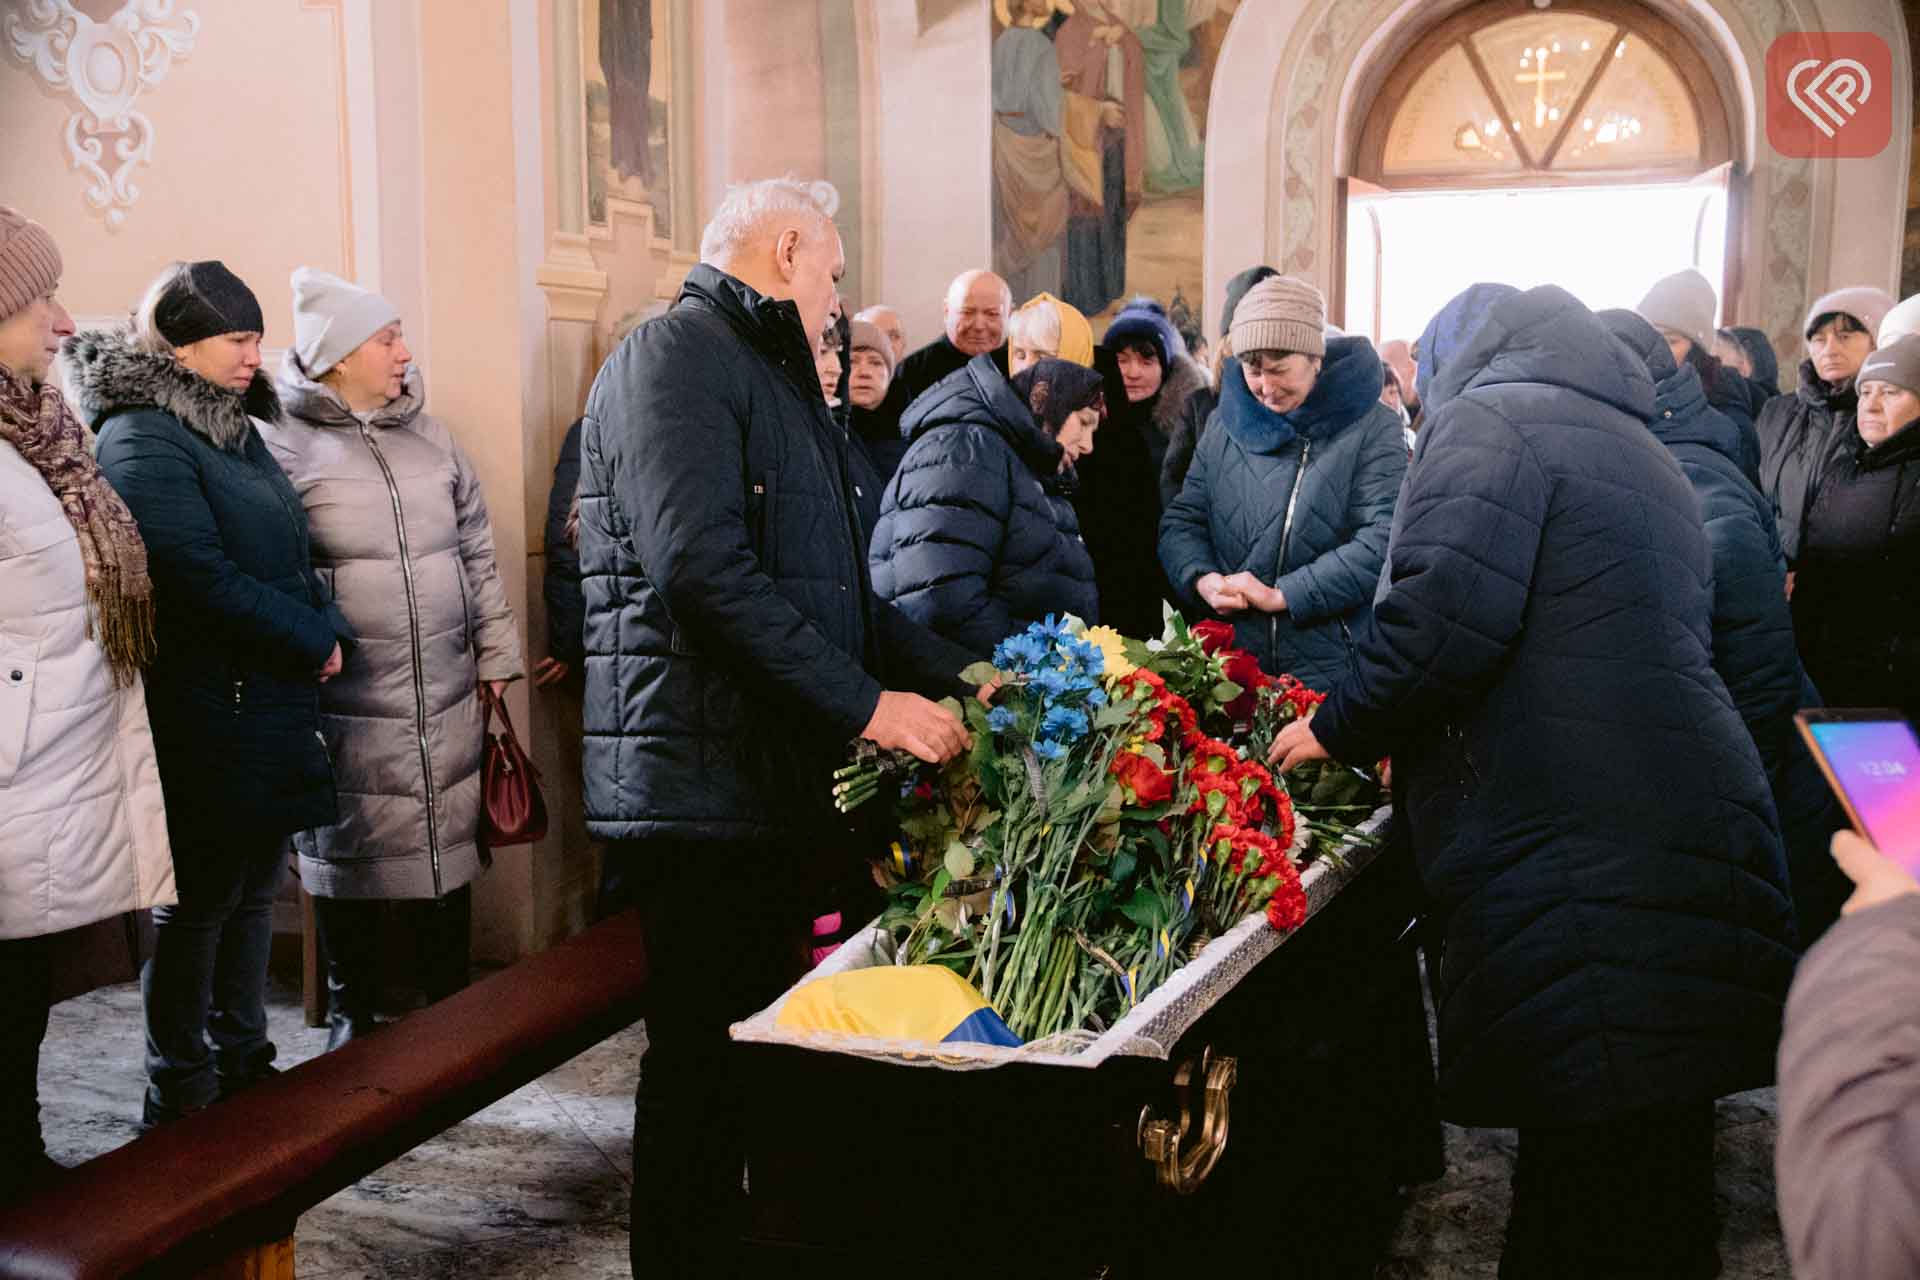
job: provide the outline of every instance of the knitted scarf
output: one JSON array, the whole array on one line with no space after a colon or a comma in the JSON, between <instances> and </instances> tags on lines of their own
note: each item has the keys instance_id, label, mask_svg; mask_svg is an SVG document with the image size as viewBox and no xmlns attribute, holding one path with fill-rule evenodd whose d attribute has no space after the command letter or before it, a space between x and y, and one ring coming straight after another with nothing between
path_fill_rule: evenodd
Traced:
<instances>
[{"instance_id":1,"label":"knitted scarf","mask_svg":"<svg viewBox=\"0 0 1920 1280\"><path fill-rule=\"evenodd\" d=\"M154 610L147 551L132 514L97 465L90 450L90 437L55 385L32 385L0 366L0 439L13 446L42 478L59 501L75 533L83 560L88 594L93 607L87 635L100 641L117 685L127 686L155 654Z\"/></svg>"}]
</instances>

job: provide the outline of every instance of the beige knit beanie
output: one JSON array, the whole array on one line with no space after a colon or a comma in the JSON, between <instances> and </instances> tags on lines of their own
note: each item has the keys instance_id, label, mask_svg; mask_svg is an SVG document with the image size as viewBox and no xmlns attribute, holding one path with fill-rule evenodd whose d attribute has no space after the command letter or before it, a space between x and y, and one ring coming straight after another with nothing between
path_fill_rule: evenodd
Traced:
<instances>
[{"instance_id":1,"label":"beige knit beanie","mask_svg":"<svg viewBox=\"0 0 1920 1280\"><path fill-rule=\"evenodd\" d=\"M1325 354L1326 305L1322 293L1310 283L1291 276L1273 276L1261 281L1246 293L1234 311L1230 337L1233 352L1240 357L1258 351L1286 351L1321 357Z\"/></svg>"},{"instance_id":2,"label":"beige knit beanie","mask_svg":"<svg viewBox=\"0 0 1920 1280\"><path fill-rule=\"evenodd\" d=\"M1637 315L1664 333L1677 333L1710 354L1719 300L1710 281L1698 269L1688 268L1658 280L1635 308Z\"/></svg>"},{"instance_id":3,"label":"beige knit beanie","mask_svg":"<svg viewBox=\"0 0 1920 1280\"><path fill-rule=\"evenodd\" d=\"M1907 335L1874 352L1867 358L1855 380L1856 386L1878 381L1920 394L1920 335Z\"/></svg>"},{"instance_id":4,"label":"beige knit beanie","mask_svg":"<svg viewBox=\"0 0 1920 1280\"><path fill-rule=\"evenodd\" d=\"M55 290L63 272L62 258L51 236L42 226L9 207L0 206L0 320L4 320L24 309L36 299Z\"/></svg>"}]
</instances>

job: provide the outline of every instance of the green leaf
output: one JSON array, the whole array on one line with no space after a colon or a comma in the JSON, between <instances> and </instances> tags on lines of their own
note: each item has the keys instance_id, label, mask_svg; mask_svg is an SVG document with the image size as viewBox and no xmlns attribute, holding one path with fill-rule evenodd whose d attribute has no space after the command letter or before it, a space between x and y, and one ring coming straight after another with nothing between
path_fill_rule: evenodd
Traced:
<instances>
[{"instance_id":1,"label":"green leaf","mask_svg":"<svg viewBox=\"0 0 1920 1280\"><path fill-rule=\"evenodd\" d=\"M987 808L983 806L974 815L965 834L970 835L978 835L986 831L999 821L1001 814L998 810Z\"/></svg>"},{"instance_id":2,"label":"green leaf","mask_svg":"<svg viewBox=\"0 0 1920 1280\"><path fill-rule=\"evenodd\" d=\"M967 702L961 712L964 722L975 739L977 745L980 738L988 735L987 709L980 704L976 698Z\"/></svg>"},{"instance_id":3,"label":"green leaf","mask_svg":"<svg viewBox=\"0 0 1920 1280\"><path fill-rule=\"evenodd\" d=\"M975 855L964 843L956 839L947 846L944 857L944 871L954 879L965 879L973 874L975 867Z\"/></svg>"},{"instance_id":4,"label":"green leaf","mask_svg":"<svg viewBox=\"0 0 1920 1280\"><path fill-rule=\"evenodd\" d=\"M1217 704L1224 705L1231 702L1240 696L1243 691L1240 685L1229 680L1223 680L1212 688L1210 695L1211 700Z\"/></svg>"},{"instance_id":5,"label":"green leaf","mask_svg":"<svg viewBox=\"0 0 1920 1280\"><path fill-rule=\"evenodd\" d=\"M1162 899L1148 887L1143 885L1134 892L1121 906L1122 913L1135 924L1149 930L1158 929L1165 916L1165 905Z\"/></svg>"},{"instance_id":6,"label":"green leaf","mask_svg":"<svg viewBox=\"0 0 1920 1280\"><path fill-rule=\"evenodd\" d=\"M1158 767L1164 769L1168 763L1165 750L1159 742L1148 742L1139 749L1142 754Z\"/></svg>"},{"instance_id":7,"label":"green leaf","mask_svg":"<svg viewBox=\"0 0 1920 1280\"><path fill-rule=\"evenodd\" d=\"M960 701L956 697L949 696L940 700L937 704L942 709L947 711L958 720L965 721L965 715ZM968 699L969 703L975 706L979 706L978 699Z\"/></svg>"},{"instance_id":8,"label":"green leaf","mask_svg":"<svg viewBox=\"0 0 1920 1280\"><path fill-rule=\"evenodd\" d=\"M929 900L938 901L944 894L953 877L944 867L935 876L929 889Z\"/></svg>"},{"instance_id":9,"label":"green leaf","mask_svg":"<svg viewBox=\"0 0 1920 1280\"><path fill-rule=\"evenodd\" d=\"M999 678L1002 674L988 661L977 661L964 668L959 674L959 680L977 687L988 684Z\"/></svg>"},{"instance_id":10,"label":"green leaf","mask_svg":"<svg viewBox=\"0 0 1920 1280\"><path fill-rule=\"evenodd\" d=\"M1131 879L1137 867L1137 858L1130 848L1121 848L1114 856L1109 873L1115 884L1123 884Z\"/></svg>"},{"instance_id":11,"label":"green leaf","mask_svg":"<svg viewBox=\"0 0 1920 1280\"><path fill-rule=\"evenodd\" d=\"M1098 711L1093 720L1093 729L1100 730L1123 727L1133 718L1134 708L1130 702L1116 702L1109 704Z\"/></svg>"}]
</instances>

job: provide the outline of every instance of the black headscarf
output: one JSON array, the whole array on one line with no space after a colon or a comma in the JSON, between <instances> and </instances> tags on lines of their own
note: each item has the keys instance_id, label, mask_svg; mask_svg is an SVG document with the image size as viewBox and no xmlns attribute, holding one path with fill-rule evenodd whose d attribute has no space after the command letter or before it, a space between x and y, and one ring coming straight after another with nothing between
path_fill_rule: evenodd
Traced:
<instances>
[{"instance_id":1,"label":"black headscarf","mask_svg":"<svg viewBox=\"0 0 1920 1280\"><path fill-rule=\"evenodd\" d=\"M1105 415L1103 379L1099 372L1073 362L1056 358L1045 358L1010 380L1014 390L1029 407L1048 435L1054 436L1074 413L1091 406Z\"/></svg>"}]
</instances>

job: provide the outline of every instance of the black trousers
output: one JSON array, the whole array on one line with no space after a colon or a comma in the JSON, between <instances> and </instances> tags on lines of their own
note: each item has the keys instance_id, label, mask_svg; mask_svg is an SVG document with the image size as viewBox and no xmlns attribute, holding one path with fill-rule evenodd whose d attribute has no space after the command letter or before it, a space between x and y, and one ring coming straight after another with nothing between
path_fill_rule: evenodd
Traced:
<instances>
[{"instance_id":1,"label":"black trousers","mask_svg":"<svg viewBox=\"0 0 1920 1280\"><path fill-rule=\"evenodd\" d=\"M1499 1273L1501 1280L1579 1280L1628 1277L1704 1280L1720 1273L1714 1198L1714 1104L1709 1101L1665 1106L1623 1114L1598 1124L1563 1127L1522 1127L1512 1183L1513 1201Z\"/></svg>"},{"instance_id":2,"label":"black trousers","mask_svg":"<svg viewBox=\"0 0 1920 1280\"><path fill-rule=\"evenodd\" d=\"M47 937L0 940L0 1204L4 1204L22 1189L20 1180L41 1172L33 1157L44 1154L37 1091L40 1049L48 1027L50 995L50 950Z\"/></svg>"},{"instance_id":3,"label":"black trousers","mask_svg":"<svg viewBox=\"0 0 1920 1280\"><path fill-rule=\"evenodd\" d=\"M636 1098L630 1254L635 1278L730 1277L739 1274L739 1241L744 1222L745 1147L743 1086L738 1079L727 1026L764 1008L804 973L811 921L822 897L789 848L654 841L615 843L607 851L643 921L650 971L645 1020L647 1039Z\"/></svg>"}]
</instances>

